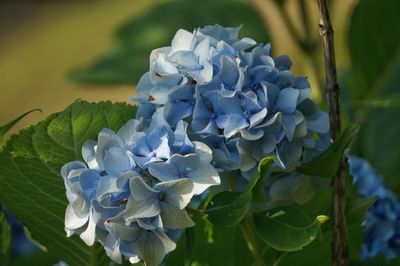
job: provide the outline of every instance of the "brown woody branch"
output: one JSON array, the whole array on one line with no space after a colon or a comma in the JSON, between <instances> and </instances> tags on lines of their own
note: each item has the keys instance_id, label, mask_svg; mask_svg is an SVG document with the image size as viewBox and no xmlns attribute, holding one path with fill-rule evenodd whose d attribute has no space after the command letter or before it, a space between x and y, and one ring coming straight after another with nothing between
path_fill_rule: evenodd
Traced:
<instances>
[{"instance_id":1,"label":"brown woody branch","mask_svg":"<svg viewBox=\"0 0 400 266\"><path fill-rule=\"evenodd\" d=\"M340 108L340 90L337 77L334 44L334 32L331 23L328 8L327 0L318 0L318 5L320 16L320 35L324 52L324 56L326 79L326 89L329 107L330 133L332 141L335 141L339 136L341 131ZM343 161L337 172L337 175L332 178L332 197L333 219L333 232L332 255L332 265L337 266L348 266L347 232L345 210L346 203L345 192L345 167Z\"/></svg>"}]
</instances>

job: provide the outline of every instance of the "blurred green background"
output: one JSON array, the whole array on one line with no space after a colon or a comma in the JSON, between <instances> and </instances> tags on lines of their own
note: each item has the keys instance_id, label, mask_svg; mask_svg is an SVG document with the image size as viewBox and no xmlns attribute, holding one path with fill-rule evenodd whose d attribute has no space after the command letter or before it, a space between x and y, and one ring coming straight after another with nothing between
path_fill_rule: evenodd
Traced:
<instances>
[{"instance_id":1,"label":"blurred green background","mask_svg":"<svg viewBox=\"0 0 400 266\"><path fill-rule=\"evenodd\" d=\"M250 36L259 42L271 42L273 56L288 54L294 63L292 69L295 74L308 76L313 88L313 96L325 111L324 73L318 23L318 13L316 0L151 0L90 1L0 0L0 126L26 111L39 107L44 111L32 113L18 124L11 133L39 121L54 112L61 111L77 98L93 101L107 100L116 101L125 101L134 94L135 84L148 67L148 60L151 50L168 44L179 27L190 31L197 27L218 23L224 26L242 26L241 36ZM330 0L329 4L334 29L338 72L342 93L342 117L345 126L352 122L361 123L361 130L351 151L365 158L385 177L386 184L396 193L400 193L399 167L400 163L400 87L400 15L400 0Z\"/></svg>"}]
</instances>

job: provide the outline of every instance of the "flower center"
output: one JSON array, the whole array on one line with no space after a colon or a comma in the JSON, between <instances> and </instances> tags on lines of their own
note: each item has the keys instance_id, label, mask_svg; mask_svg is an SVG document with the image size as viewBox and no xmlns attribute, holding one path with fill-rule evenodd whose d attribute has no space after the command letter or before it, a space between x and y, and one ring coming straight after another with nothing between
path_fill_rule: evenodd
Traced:
<instances>
[{"instance_id":1,"label":"flower center","mask_svg":"<svg viewBox=\"0 0 400 266\"><path fill-rule=\"evenodd\" d=\"M243 116L247 119L249 119L251 114L250 112L246 110L246 111L243 112Z\"/></svg>"},{"instance_id":2,"label":"flower center","mask_svg":"<svg viewBox=\"0 0 400 266\"><path fill-rule=\"evenodd\" d=\"M158 195L159 202L160 201L164 201L165 199L165 194L162 192L161 191Z\"/></svg>"}]
</instances>

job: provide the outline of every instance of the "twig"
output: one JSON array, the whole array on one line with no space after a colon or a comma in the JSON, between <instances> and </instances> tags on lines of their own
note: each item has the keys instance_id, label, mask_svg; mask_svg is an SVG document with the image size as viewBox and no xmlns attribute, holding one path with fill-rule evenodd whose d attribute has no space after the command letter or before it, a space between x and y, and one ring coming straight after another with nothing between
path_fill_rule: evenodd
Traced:
<instances>
[{"instance_id":1,"label":"twig","mask_svg":"<svg viewBox=\"0 0 400 266\"><path fill-rule=\"evenodd\" d=\"M336 68L334 45L334 34L329 15L327 1L325 0L318 0L318 5L320 16L320 33L324 54L326 81L326 85L329 108L330 132L332 141L335 141L339 136L341 131L340 110L340 89L338 84ZM345 198L345 170L343 161L338 170L337 175L332 178L332 185L333 231L332 256L332 265L337 266L348 266L348 261L347 232L346 224L345 207L346 203Z\"/></svg>"},{"instance_id":2,"label":"twig","mask_svg":"<svg viewBox=\"0 0 400 266\"><path fill-rule=\"evenodd\" d=\"M253 229L253 223L251 215L247 215L240 223L240 229L242 233L242 235L255 261L255 265L258 266L264 266L266 265L263 258L263 254L260 250L260 247L258 246L257 239L255 233ZM232 191L237 191L237 186L235 182L234 176L234 172L230 170L227 174L228 183L231 190Z\"/></svg>"}]
</instances>

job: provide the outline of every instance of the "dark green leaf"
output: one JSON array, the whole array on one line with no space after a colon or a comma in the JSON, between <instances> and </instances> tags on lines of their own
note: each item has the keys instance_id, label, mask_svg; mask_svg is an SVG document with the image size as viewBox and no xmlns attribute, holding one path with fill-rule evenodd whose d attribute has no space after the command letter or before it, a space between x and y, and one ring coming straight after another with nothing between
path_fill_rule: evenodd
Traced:
<instances>
[{"instance_id":1,"label":"dark green leaf","mask_svg":"<svg viewBox=\"0 0 400 266\"><path fill-rule=\"evenodd\" d=\"M327 221L328 217L324 215L317 216L312 222L310 219L301 209L292 207L293 208L281 208L254 214L255 225L258 232L261 237L268 245L277 250L289 252L300 250L315 240L320 230L321 225Z\"/></svg>"},{"instance_id":2,"label":"dark green leaf","mask_svg":"<svg viewBox=\"0 0 400 266\"><path fill-rule=\"evenodd\" d=\"M261 183L269 168L272 164L274 160L273 157L266 157L260 161L256 175L250 180L243 192L231 191L224 191L215 195L211 200L206 211L209 221L216 225L227 226L235 226L246 216L251 206L252 201L253 189L257 187L256 193L258 198L260 198L261 189L262 183Z\"/></svg>"},{"instance_id":3,"label":"dark green leaf","mask_svg":"<svg viewBox=\"0 0 400 266\"><path fill-rule=\"evenodd\" d=\"M211 224L206 218L197 216L193 218L196 224L194 228L195 234L194 248L191 266L219 266L223 265L236 266L251 265L253 259L250 253L238 227L217 227ZM187 241L187 237L182 237L177 243L177 249L168 256L165 261L165 266L171 266L184 265Z\"/></svg>"},{"instance_id":4,"label":"dark green leaf","mask_svg":"<svg viewBox=\"0 0 400 266\"><path fill-rule=\"evenodd\" d=\"M53 265L60 261L61 260L57 258L44 251L40 250L29 256L21 256L12 258L10 264L13 266L39 265Z\"/></svg>"},{"instance_id":5,"label":"dark green leaf","mask_svg":"<svg viewBox=\"0 0 400 266\"><path fill-rule=\"evenodd\" d=\"M36 111L42 111L39 109L34 109L32 110L27 112L21 115L15 119L5 125L1 126L0 127L0 148L3 146L4 142L4 135L16 124L22 119L29 114Z\"/></svg>"},{"instance_id":6,"label":"dark green leaf","mask_svg":"<svg viewBox=\"0 0 400 266\"><path fill-rule=\"evenodd\" d=\"M96 139L99 131L105 127L117 130L128 120L134 117L135 107L120 103L114 104L109 102L93 103L78 101L69 106L64 112L54 114L38 124L22 131L18 135L14 135L0 154L0 199L24 224L32 234L33 238L46 247L50 255L66 262L71 265L108 265L108 260L103 249L98 244L94 247L87 247L79 237L66 238L64 227L64 217L67 204L64 184L59 172L62 165L70 161L81 159L81 146L88 139Z\"/></svg>"},{"instance_id":7,"label":"dark green leaf","mask_svg":"<svg viewBox=\"0 0 400 266\"><path fill-rule=\"evenodd\" d=\"M247 193L224 191L214 196L208 206L207 212L209 221L216 225L223 226L234 226L238 224L247 214L251 206L252 198L252 194L248 192Z\"/></svg>"},{"instance_id":8,"label":"dark green leaf","mask_svg":"<svg viewBox=\"0 0 400 266\"><path fill-rule=\"evenodd\" d=\"M368 199L356 196L347 199L346 215L347 217L347 224L350 225L358 224L359 225L361 224L365 217L369 207L370 207L374 204L378 197L374 197L370 199Z\"/></svg>"},{"instance_id":9,"label":"dark green leaf","mask_svg":"<svg viewBox=\"0 0 400 266\"><path fill-rule=\"evenodd\" d=\"M8 222L6 217L0 205L0 265L8 265L10 254L10 250L12 238L12 233L11 226Z\"/></svg>"},{"instance_id":10,"label":"dark green leaf","mask_svg":"<svg viewBox=\"0 0 400 266\"><path fill-rule=\"evenodd\" d=\"M191 31L196 28L208 25L219 24L225 26L235 27L243 25L242 36L248 36L260 42L267 42L267 35L263 27L263 23L256 12L244 2L233 0L209 0L197 1L179 0L177 1L166 1L140 17L136 17L124 25L117 31L114 42L108 51L97 60L88 66L73 71L71 75L72 79L79 82L87 83L116 84L137 83L139 79L149 68L149 60L150 54L153 49L170 45L173 36L178 29L182 28Z\"/></svg>"},{"instance_id":11,"label":"dark green leaf","mask_svg":"<svg viewBox=\"0 0 400 266\"><path fill-rule=\"evenodd\" d=\"M327 149L322 153L318 156L309 162L301 165L297 168L297 171L304 174L313 176L326 177L331 177L335 175L342 160L345 149L348 148L352 140L359 129L358 125L354 124L347 127L335 142Z\"/></svg>"}]
</instances>

